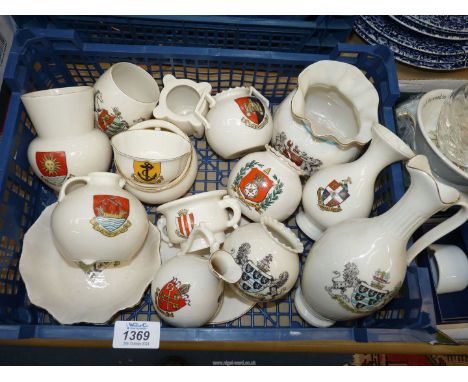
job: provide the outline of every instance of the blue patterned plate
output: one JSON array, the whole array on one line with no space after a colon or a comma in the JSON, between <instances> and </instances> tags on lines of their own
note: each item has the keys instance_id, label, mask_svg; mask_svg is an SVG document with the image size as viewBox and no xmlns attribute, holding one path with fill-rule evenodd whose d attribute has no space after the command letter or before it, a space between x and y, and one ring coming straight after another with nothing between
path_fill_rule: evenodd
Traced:
<instances>
[{"instance_id":1,"label":"blue patterned plate","mask_svg":"<svg viewBox=\"0 0 468 382\"><path fill-rule=\"evenodd\" d=\"M415 51L399 45L386 38L377 32L369 28L367 24L358 19L355 23L354 27L357 34L370 44L380 44L388 46L393 51L395 59L403 63L425 69L444 71L464 69L464 68L468 67L468 63L464 60L452 61L443 61L455 57L453 56L440 56L437 62L434 55L428 55L419 51Z\"/></svg>"},{"instance_id":2,"label":"blue patterned plate","mask_svg":"<svg viewBox=\"0 0 468 382\"><path fill-rule=\"evenodd\" d=\"M411 17L407 16L394 16L390 15L391 18L403 26L412 30L419 33L432 37L441 39L458 41L459 40L468 40L468 34L458 34L450 32L440 31L415 22Z\"/></svg>"},{"instance_id":3,"label":"blue patterned plate","mask_svg":"<svg viewBox=\"0 0 468 382\"><path fill-rule=\"evenodd\" d=\"M459 33L468 34L468 16L464 15L437 16L434 15L415 15L410 17L414 20L431 28L447 32Z\"/></svg>"},{"instance_id":4,"label":"blue patterned plate","mask_svg":"<svg viewBox=\"0 0 468 382\"><path fill-rule=\"evenodd\" d=\"M466 43L455 41L447 41L435 38L428 37L404 28L398 23L394 21L389 17L381 16L362 16L358 18L363 20L368 24L367 31L371 28L383 35L390 40L403 46L426 53L441 55L466 55L468 52L468 47Z\"/></svg>"}]
</instances>

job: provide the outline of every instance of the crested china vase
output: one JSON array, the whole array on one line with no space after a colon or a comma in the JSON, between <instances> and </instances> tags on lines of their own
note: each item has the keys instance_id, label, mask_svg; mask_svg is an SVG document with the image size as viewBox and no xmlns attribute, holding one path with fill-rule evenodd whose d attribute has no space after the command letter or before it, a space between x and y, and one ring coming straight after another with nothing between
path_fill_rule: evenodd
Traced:
<instances>
[{"instance_id":1,"label":"crested china vase","mask_svg":"<svg viewBox=\"0 0 468 382\"><path fill-rule=\"evenodd\" d=\"M367 151L357 160L350 163L334 165L317 172L309 178L304 187L302 197L303 210L297 214L296 221L300 229L313 240L317 240L325 230L329 227L351 218L366 217L371 213L374 197L374 183L381 170L395 161L410 159L415 155L409 147L399 138L389 130L376 122L373 127L373 138Z\"/></svg>"},{"instance_id":2,"label":"crested china vase","mask_svg":"<svg viewBox=\"0 0 468 382\"><path fill-rule=\"evenodd\" d=\"M329 228L313 246L306 260L300 285L295 293L295 305L300 316L311 325L321 327L331 326L337 321L356 319L371 314L384 306L396 295L404 280L407 267L420 252L435 241L464 223L468 216L468 204L466 195L462 194L457 190L438 181L432 174L426 157L419 155L411 159L406 165L411 177L411 185L402 198L389 210L378 217L351 219ZM454 205L462 206L458 212L422 236L407 251L406 246L413 233L432 215L441 210L445 210Z\"/></svg>"},{"instance_id":3,"label":"crested china vase","mask_svg":"<svg viewBox=\"0 0 468 382\"><path fill-rule=\"evenodd\" d=\"M71 178L65 182L60 191L58 199L58 204L51 215L51 229L58 251L68 260L83 263L87 265L97 262L123 261L131 259L143 245L148 231L149 223L145 208L138 199L127 191L123 190L126 181L117 174L102 172L95 172L83 177L77 177Z\"/></svg>"},{"instance_id":4,"label":"crested china vase","mask_svg":"<svg viewBox=\"0 0 468 382\"><path fill-rule=\"evenodd\" d=\"M266 151L257 152L246 155L237 162L230 174L228 181L228 193L240 201L241 213L257 223L263 215L267 215L280 221L284 220L294 213L300 203L302 188L300 177L303 173L301 169L270 146L266 145Z\"/></svg>"},{"instance_id":5,"label":"crested china vase","mask_svg":"<svg viewBox=\"0 0 468 382\"><path fill-rule=\"evenodd\" d=\"M64 181L71 176L83 176L95 171L105 171L109 169L112 157L112 152L109 140L103 132L94 129L93 110L93 88L89 86L72 87L44 90L25 94L21 96L22 101L36 131L38 136L28 145L28 160L34 172L44 183L55 191L59 191Z\"/></svg>"},{"instance_id":6,"label":"crested china vase","mask_svg":"<svg viewBox=\"0 0 468 382\"><path fill-rule=\"evenodd\" d=\"M332 141L323 139L316 138L312 133L310 129L305 122L293 115L291 108L291 101L296 91L293 91L285 98L275 111L273 122L273 133L271 145L303 170L309 176L319 170L335 164L344 163L354 160L360 152L359 147L355 146L344 148Z\"/></svg>"},{"instance_id":7,"label":"crested china vase","mask_svg":"<svg viewBox=\"0 0 468 382\"><path fill-rule=\"evenodd\" d=\"M151 287L151 294L153 303L160 318L172 326L183 327L198 327L204 325L216 314L220 307L223 299L224 282L231 283L237 282L241 276L241 272L231 255L223 251L218 251L219 245L214 236L204 223L200 223L192 231L188 240L190 244L186 247L191 248L191 242L202 234L210 244L210 250L205 256L188 253L187 249L183 250L162 265L155 275Z\"/></svg>"},{"instance_id":8,"label":"crested china vase","mask_svg":"<svg viewBox=\"0 0 468 382\"><path fill-rule=\"evenodd\" d=\"M254 301L273 301L283 297L290 291L296 282L299 274L299 259L298 254L303 252L303 245L294 233L283 224L268 216L262 216L260 223L251 223L242 226L230 234L226 239L222 249L230 254L242 271L242 276L235 285L236 290Z\"/></svg>"}]
</instances>

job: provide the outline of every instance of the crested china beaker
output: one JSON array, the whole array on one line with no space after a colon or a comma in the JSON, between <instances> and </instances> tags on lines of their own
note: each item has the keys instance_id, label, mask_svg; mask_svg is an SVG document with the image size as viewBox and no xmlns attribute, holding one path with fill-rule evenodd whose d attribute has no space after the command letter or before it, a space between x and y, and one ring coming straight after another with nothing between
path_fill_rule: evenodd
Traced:
<instances>
[{"instance_id":1,"label":"crested china beaker","mask_svg":"<svg viewBox=\"0 0 468 382\"><path fill-rule=\"evenodd\" d=\"M356 319L373 313L391 301L401 287L406 274L406 268L419 253L435 241L464 223L468 216L468 197L457 190L438 181L432 174L426 156L419 155L411 159L406 165L411 177L411 185L402 198L389 210L378 217L351 219L329 228L312 247L305 264L300 285L295 294L295 305L300 316L313 326L324 327L331 326L337 321ZM422 236L407 251L406 246L413 233L432 215L441 210L445 210L454 205L462 206L458 212Z\"/></svg>"},{"instance_id":2,"label":"crested china beaker","mask_svg":"<svg viewBox=\"0 0 468 382\"><path fill-rule=\"evenodd\" d=\"M270 146L266 145L266 151L257 152L246 155L237 162L230 174L228 181L228 191L231 196L237 198L240 202L242 213L253 221L258 222L262 215L266 214L280 221L284 220L294 213L300 203L302 188L300 177L303 173L301 169Z\"/></svg>"}]
</instances>

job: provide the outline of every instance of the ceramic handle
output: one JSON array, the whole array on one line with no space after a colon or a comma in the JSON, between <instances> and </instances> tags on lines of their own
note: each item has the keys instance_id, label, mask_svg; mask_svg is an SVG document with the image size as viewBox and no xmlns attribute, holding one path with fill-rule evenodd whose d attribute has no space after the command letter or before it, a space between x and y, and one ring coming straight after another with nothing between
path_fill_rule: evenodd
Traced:
<instances>
[{"instance_id":1,"label":"ceramic handle","mask_svg":"<svg viewBox=\"0 0 468 382\"><path fill-rule=\"evenodd\" d=\"M231 209L233 211L233 215L231 219L229 219L227 223L225 228L233 227L234 229L238 228L238 224L236 224L240 221L241 215L241 208L239 204L236 199L230 197L230 196L226 195L220 202L220 206L223 208L227 209Z\"/></svg>"},{"instance_id":2,"label":"ceramic handle","mask_svg":"<svg viewBox=\"0 0 468 382\"><path fill-rule=\"evenodd\" d=\"M269 100L264 96L257 90L252 86L250 86L250 90L251 94L252 94L258 98L259 98L266 108L270 107L269 106Z\"/></svg>"},{"instance_id":3,"label":"ceramic handle","mask_svg":"<svg viewBox=\"0 0 468 382\"><path fill-rule=\"evenodd\" d=\"M205 129L210 129L211 127L210 123L209 122L202 113L201 110L203 105L205 101L208 103L208 107L210 108L214 107L216 103L215 99L211 96L208 89L201 95L201 96L199 101L194 111L195 116L199 119L202 124L198 130L197 130L195 135L199 138L203 136L204 130Z\"/></svg>"},{"instance_id":4,"label":"ceramic handle","mask_svg":"<svg viewBox=\"0 0 468 382\"><path fill-rule=\"evenodd\" d=\"M174 133L180 136L186 140L190 142L190 140L186 134L183 131L173 124L164 120L150 119L136 124L130 127L127 131L144 130L149 129L166 130Z\"/></svg>"},{"instance_id":5,"label":"ceramic handle","mask_svg":"<svg viewBox=\"0 0 468 382\"><path fill-rule=\"evenodd\" d=\"M172 247L173 245L166 233L167 227L166 222L167 224L166 217L163 215L162 215L158 218L157 223L157 228L159 229L161 236L161 237L164 242L168 243L169 247Z\"/></svg>"},{"instance_id":6,"label":"ceramic handle","mask_svg":"<svg viewBox=\"0 0 468 382\"><path fill-rule=\"evenodd\" d=\"M468 218L468 197L465 193L460 193L460 200L455 204L461 206L460 210L454 215L430 230L415 242L407 252L407 264L409 265L420 252L439 239L460 226L466 222Z\"/></svg>"},{"instance_id":7,"label":"ceramic handle","mask_svg":"<svg viewBox=\"0 0 468 382\"><path fill-rule=\"evenodd\" d=\"M90 180L89 176L84 176L80 177L75 177L71 178L64 182L60 190L58 198L58 202L61 202L63 199L67 194L67 190L70 185L74 183L80 182L83 183L88 184Z\"/></svg>"},{"instance_id":8,"label":"ceramic handle","mask_svg":"<svg viewBox=\"0 0 468 382\"><path fill-rule=\"evenodd\" d=\"M185 244L185 249L178 253L178 255L185 255L190 249L194 240L198 233L202 233L208 241L210 246L210 254L218 250L221 244L216 241L213 233L207 228L205 223L202 222L195 226Z\"/></svg>"}]
</instances>

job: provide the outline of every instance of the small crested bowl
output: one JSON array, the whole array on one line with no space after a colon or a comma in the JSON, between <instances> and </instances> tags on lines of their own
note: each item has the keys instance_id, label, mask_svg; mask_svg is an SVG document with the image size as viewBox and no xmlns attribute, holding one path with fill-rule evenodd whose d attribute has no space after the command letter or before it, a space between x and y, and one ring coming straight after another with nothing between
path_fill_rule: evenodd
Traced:
<instances>
[{"instance_id":1,"label":"small crested bowl","mask_svg":"<svg viewBox=\"0 0 468 382\"><path fill-rule=\"evenodd\" d=\"M213 151L220 156L226 159L231 159L238 158L250 152L259 150L272 139L273 127L273 119L269 107L269 101L253 87L237 87L223 91L212 97L205 93L205 98L209 99L210 109L206 116L205 133L208 144Z\"/></svg>"},{"instance_id":2,"label":"small crested bowl","mask_svg":"<svg viewBox=\"0 0 468 382\"><path fill-rule=\"evenodd\" d=\"M136 186L134 183L126 182L125 189L138 198L141 202L154 205L166 203L184 196L192 186L197 175L198 167L198 157L195 148L192 146L192 153L187 171L182 175L162 189L155 190Z\"/></svg>"},{"instance_id":3,"label":"small crested bowl","mask_svg":"<svg viewBox=\"0 0 468 382\"><path fill-rule=\"evenodd\" d=\"M150 190L157 190L165 187L169 185L187 171L190 165L191 145L190 141L182 136L169 131L130 129L114 136L111 141L114 152L116 166L120 174L129 182L137 188L142 188Z\"/></svg>"}]
</instances>

